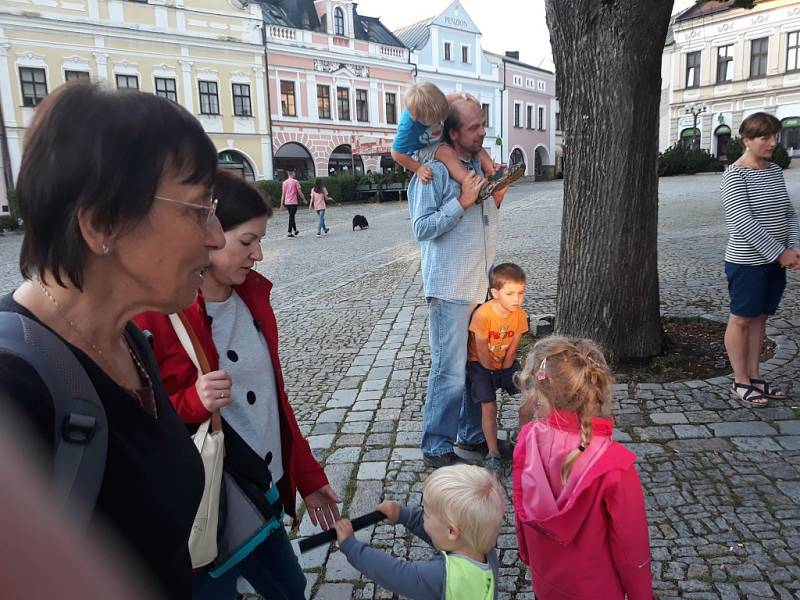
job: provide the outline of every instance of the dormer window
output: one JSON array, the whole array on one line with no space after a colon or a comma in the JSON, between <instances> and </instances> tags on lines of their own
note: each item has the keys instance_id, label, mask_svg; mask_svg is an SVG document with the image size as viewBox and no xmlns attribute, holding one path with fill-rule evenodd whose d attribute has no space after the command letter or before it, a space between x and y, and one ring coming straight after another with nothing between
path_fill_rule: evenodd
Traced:
<instances>
[{"instance_id":1,"label":"dormer window","mask_svg":"<svg viewBox=\"0 0 800 600\"><path fill-rule=\"evenodd\" d=\"M345 32L344 21L344 14L341 8L337 7L334 11L334 35L340 36L344 36Z\"/></svg>"}]
</instances>

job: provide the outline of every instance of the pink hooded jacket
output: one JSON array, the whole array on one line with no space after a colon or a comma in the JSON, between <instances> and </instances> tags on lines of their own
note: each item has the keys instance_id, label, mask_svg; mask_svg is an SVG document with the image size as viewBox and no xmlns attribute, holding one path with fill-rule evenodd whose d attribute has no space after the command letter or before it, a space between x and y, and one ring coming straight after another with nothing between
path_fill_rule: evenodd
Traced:
<instances>
[{"instance_id":1,"label":"pink hooded jacket","mask_svg":"<svg viewBox=\"0 0 800 600\"><path fill-rule=\"evenodd\" d=\"M614 419L594 418L591 444L575 461L566 486L561 483L560 471L568 454L580 445L580 430L577 416L574 412L553 411L546 418L529 423L520 432L513 459L513 496L520 558L531 568L534 593L539 600L617 599L648 600L653 599L647 519L641 483L634 466L635 455L618 443L611 440Z\"/></svg>"}]
</instances>

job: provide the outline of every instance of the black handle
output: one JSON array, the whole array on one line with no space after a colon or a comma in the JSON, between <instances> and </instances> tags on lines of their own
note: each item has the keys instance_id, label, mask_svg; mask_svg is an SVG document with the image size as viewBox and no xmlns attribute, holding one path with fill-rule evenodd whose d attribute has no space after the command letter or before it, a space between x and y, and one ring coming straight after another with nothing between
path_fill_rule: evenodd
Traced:
<instances>
[{"instance_id":1,"label":"black handle","mask_svg":"<svg viewBox=\"0 0 800 600\"><path fill-rule=\"evenodd\" d=\"M330 542L336 539L336 530L332 528L304 539L299 542L299 550L303 553ZM352 520L352 525L355 532L384 520L387 517L380 511L374 511L365 515L359 517Z\"/></svg>"}]
</instances>

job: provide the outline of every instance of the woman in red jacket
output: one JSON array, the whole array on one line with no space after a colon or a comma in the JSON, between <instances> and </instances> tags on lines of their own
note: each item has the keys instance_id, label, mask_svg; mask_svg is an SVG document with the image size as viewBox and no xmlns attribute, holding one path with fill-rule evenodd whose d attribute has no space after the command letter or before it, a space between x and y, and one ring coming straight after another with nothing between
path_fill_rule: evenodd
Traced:
<instances>
[{"instance_id":1,"label":"woman in red jacket","mask_svg":"<svg viewBox=\"0 0 800 600\"><path fill-rule=\"evenodd\" d=\"M235 542L223 542L224 549L211 570L194 573L193 598L231 600L236 597L236 579L241 575L266 599L304 598L305 579L281 522L284 511L296 520L295 495L298 488L314 525L329 529L339 517L337 497L299 429L286 395L279 359L277 325L269 299L272 284L252 269L263 257L260 246L271 210L255 189L234 175L221 170L216 179L217 214L225 234L225 247L211 253L211 266L204 276L197 302L182 312L183 321L208 360L210 371L200 376L166 315L146 312L135 319L138 325L152 333L154 349L166 389L181 419L193 427L209 418L211 411L220 410L225 436L225 496L229 500L221 521L226 539L231 531L239 535ZM231 486L247 499L244 503L230 501ZM249 513L255 505L259 518L253 522Z\"/></svg>"},{"instance_id":2,"label":"woman in red jacket","mask_svg":"<svg viewBox=\"0 0 800 600\"><path fill-rule=\"evenodd\" d=\"M513 473L513 497L520 558L531 568L534 595L540 600L624 600L649 600L653 598L647 518L641 483L634 466L635 456L620 444L612 441L613 419L610 415L613 377L600 350L591 341L549 337L538 342L530 353L519 377L520 388L526 399L520 411L521 425L535 415L544 416L523 426L514 452Z\"/></svg>"}]
</instances>

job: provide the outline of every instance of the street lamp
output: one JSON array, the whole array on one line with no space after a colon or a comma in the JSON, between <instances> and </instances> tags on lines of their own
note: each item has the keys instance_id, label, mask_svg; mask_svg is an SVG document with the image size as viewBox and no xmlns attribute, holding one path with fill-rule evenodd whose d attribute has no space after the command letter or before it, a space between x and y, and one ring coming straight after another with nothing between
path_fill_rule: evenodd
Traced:
<instances>
[{"instance_id":1,"label":"street lamp","mask_svg":"<svg viewBox=\"0 0 800 600\"><path fill-rule=\"evenodd\" d=\"M699 115L707 111L707 106L691 105L684 108L686 114L691 114L693 117L692 140L692 149L699 149L699 142L697 139L697 124Z\"/></svg>"}]
</instances>

